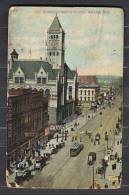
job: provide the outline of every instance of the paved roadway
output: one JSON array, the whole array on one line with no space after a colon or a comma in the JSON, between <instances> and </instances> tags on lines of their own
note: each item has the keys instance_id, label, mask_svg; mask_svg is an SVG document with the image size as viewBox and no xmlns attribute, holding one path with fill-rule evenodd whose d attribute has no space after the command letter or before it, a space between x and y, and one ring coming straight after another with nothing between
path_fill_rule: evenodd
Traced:
<instances>
[{"instance_id":1,"label":"paved roadway","mask_svg":"<svg viewBox=\"0 0 129 195\"><path fill-rule=\"evenodd\" d=\"M26 187L28 188L34 186L32 187L49 188L57 188L61 189L62 188L73 189L84 188L88 188L92 185L93 175L93 170L92 166L88 166L87 163L88 152L95 151L97 154L97 159L95 165L95 170L100 164L101 160L104 156L106 151L106 148L107 144L104 139L105 131L107 131L109 135L109 145L110 147L113 143L113 128L115 128L115 125L118 119L118 116L120 116L120 112L118 108L121 106L121 99L122 98L118 97L114 101L114 105L110 108L108 107L107 106L105 110L101 109L94 118L90 120L82 127L81 127L80 131L84 132L83 136L82 137L82 143L84 144L84 148L78 156L74 157L70 157L70 152L69 152L71 144L71 136L68 137L65 148L60 149L60 150L57 154L53 155L52 154L52 158L48 163L42 170L43 171L37 171L35 176L31 179L29 181L25 181L22 187ZM93 135L92 137L94 138L96 133L101 133L101 140L99 145L94 145L85 133L86 129L92 131ZM95 173L95 182L98 182L99 179L104 177L103 176L97 175ZM79 133L78 136L78 143L80 139ZM100 126L101 122L102 124L102 129ZM80 118L77 120L75 121L80 121ZM102 111L102 115L99 114Z\"/></svg>"}]
</instances>

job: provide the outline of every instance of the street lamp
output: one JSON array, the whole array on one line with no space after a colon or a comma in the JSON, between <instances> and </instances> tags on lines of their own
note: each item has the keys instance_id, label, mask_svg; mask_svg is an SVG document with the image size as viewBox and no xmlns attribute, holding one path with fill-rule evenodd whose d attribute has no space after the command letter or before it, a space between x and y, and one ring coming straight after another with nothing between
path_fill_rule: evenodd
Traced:
<instances>
[{"instance_id":1,"label":"street lamp","mask_svg":"<svg viewBox=\"0 0 129 195\"><path fill-rule=\"evenodd\" d=\"M94 190L95 179L94 176L94 162L93 164L93 168L92 166L93 170L93 183L92 184Z\"/></svg>"}]
</instances>

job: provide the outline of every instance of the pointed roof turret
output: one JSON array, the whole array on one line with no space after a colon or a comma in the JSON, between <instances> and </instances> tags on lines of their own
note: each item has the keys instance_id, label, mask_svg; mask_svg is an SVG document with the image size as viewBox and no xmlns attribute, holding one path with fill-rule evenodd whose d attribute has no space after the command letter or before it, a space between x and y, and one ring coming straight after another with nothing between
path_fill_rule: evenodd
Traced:
<instances>
[{"instance_id":1,"label":"pointed roof turret","mask_svg":"<svg viewBox=\"0 0 129 195\"><path fill-rule=\"evenodd\" d=\"M49 31L60 31L60 29L64 30L63 29L58 18L57 13L56 16L55 16L53 21L50 27L49 26Z\"/></svg>"},{"instance_id":2,"label":"pointed roof turret","mask_svg":"<svg viewBox=\"0 0 129 195\"><path fill-rule=\"evenodd\" d=\"M18 55L18 54L14 48L13 51L9 54L12 55Z\"/></svg>"}]
</instances>

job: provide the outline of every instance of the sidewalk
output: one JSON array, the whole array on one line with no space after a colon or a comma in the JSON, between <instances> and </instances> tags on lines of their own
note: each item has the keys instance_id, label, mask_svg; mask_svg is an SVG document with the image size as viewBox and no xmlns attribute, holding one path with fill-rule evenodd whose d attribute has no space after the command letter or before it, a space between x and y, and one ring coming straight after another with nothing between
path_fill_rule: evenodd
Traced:
<instances>
[{"instance_id":1,"label":"sidewalk","mask_svg":"<svg viewBox=\"0 0 129 195\"><path fill-rule=\"evenodd\" d=\"M101 179L100 177L99 182L101 186L101 188L105 188L105 184L109 185L108 186L108 189L115 189L120 188L121 182L119 178L120 174L122 171L122 164L121 159L118 163L117 158L116 159L114 158L115 159L110 159L108 167L106 168L105 179ZM119 143L119 145L116 143L121 140L122 136L122 134L120 131L119 135L115 136L116 140L115 138L115 144L113 149L113 153L112 151L111 155L115 156L116 152L117 153L117 157L122 158L122 144ZM113 169L113 165L114 167L116 164L116 168Z\"/></svg>"}]
</instances>

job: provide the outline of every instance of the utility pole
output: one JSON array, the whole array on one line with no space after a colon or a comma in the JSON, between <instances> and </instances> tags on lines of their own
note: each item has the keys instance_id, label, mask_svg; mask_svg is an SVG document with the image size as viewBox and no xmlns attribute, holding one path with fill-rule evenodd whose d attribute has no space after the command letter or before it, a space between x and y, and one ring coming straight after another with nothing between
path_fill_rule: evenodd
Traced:
<instances>
[{"instance_id":1,"label":"utility pole","mask_svg":"<svg viewBox=\"0 0 129 195\"><path fill-rule=\"evenodd\" d=\"M93 165L93 185L92 183L93 187L94 190L94 184L95 183L94 179L95 181L94 176L94 163Z\"/></svg>"}]
</instances>

